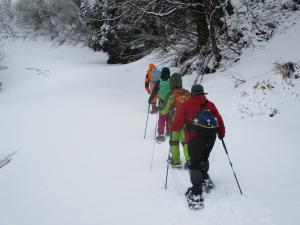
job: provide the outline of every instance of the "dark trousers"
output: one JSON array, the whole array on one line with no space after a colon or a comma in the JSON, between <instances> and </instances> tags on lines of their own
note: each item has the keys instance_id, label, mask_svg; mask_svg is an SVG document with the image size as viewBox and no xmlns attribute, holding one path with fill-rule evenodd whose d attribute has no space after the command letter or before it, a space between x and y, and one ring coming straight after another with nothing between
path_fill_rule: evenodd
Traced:
<instances>
[{"instance_id":1,"label":"dark trousers","mask_svg":"<svg viewBox=\"0 0 300 225\"><path fill-rule=\"evenodd\" d=\"M192 192L195 194L202 194L202 186L203 180L209 178L208 173L209 167L209 163L208 159L211 151L214 145L216 139L216 135L212 135L214 136L199 136L193 139L188 142L188 151L190 158L190 163L189 167L190 171L190 177L192 185Z\"/></svg>"}]
</instances>

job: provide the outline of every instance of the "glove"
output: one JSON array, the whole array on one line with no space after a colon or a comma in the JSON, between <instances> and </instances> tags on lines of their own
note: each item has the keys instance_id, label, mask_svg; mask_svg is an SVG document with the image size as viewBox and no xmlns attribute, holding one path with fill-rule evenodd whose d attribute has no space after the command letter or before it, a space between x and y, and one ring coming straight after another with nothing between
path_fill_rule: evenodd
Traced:
<instances>
[{"instance_id":1,"label":"glove","mask_svg":"<svg viewBox=\"0 0 300 225\"><path fill-rule=\"evenodd\" d=\"M218 134L218 137L221 141L224 137L224 135L222 134Z\"/></svg>"}]
</instances>

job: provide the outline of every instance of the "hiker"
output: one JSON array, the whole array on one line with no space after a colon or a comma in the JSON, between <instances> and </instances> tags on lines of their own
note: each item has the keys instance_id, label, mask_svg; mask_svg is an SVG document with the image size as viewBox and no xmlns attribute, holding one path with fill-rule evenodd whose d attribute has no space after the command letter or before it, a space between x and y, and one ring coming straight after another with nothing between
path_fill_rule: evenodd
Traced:
<instances>
[{"instance_id":1,"label":"hiker","mask_svg":"<svg viewBox=\"0 0 300 225\"><path fill-rule=\"evenodd\" d=\"M170 91L170 81L169 83L170 75L170 71L168 67L164 67L161 72L161 76L160 80L156 82L148 101L150 105L153 100L154 97L158 95L158 106L160 109L162 105L164 105L165 100ZM168 114L164 115L164 114L159 113L158 126L157 133L158 131L158 136L156 137L156 141L160 143L161 142L165 141L166 137L164 136L169 136L169 125ZM164 135L165 131L166 129L166 135Z\"/></svg>"},{"instance_id":2,"label":"hiker","mask_svg":"<svg viewBox=\"0 0 300 225\"><path fill-rule=\"evenodd\" d=\"M152 92L156 82L159 80L160 76L160 71L156 68L154 64L149 64L149 65L145 79L145 89L147 92L147 93L151 95ZM156 108L157 100L157 95L155 95L152 99L152 101L148 104L151 104L151 108L152 108L150 113L152 114L157 112L157 106Z\"/></svg>"},{"instance_id":3,"label":"hiker","mask_svg":"<svg viewBox=\"0 0 300 225\"><path fill-rule=\"evenodd\" d=\"M190 178L192 185L192 187L188 189L186 195L193 196L197 199L202 199L203 187L206 192L209 192L214 186L208 174L209 166L208 158L213 147L218 134L219 139L223 139L225 135L225 129L222 117L213 103L206 98L205 93L202 86L198 84L192 86L191 91L191 97L179 107L176 113L174 121L171 127L171 132L177 132L185 126L185 135L188 146L188 152L190 159L188 166L190 173ZM200 122L198 120L199 116L195 121L195 116L199 115L199 111L210 114L212 120L215 120L216 128L211 129L206 126L199 126L198 131L193 124ZM214 123L205 118L206 122Z\"/></svg>"},{"instance_id":4,"label":"hiker","mask_svg":"<svg viewBox=\"0 0 300 225\"><path fill-rule=\"evenodd\" d=\"M160 114L169 116L170 125L172 128L172 125L176 111L177 107L185 101L190 97L190 92L182 88L182 79L180 74L174 72L170 78L170 87L171 91L166 98L165 102L160 111ZM170 150L171 154L170 163L172 167L181 167L180 153L179 148L179 143L181 142L183 149L185 161L189 160L187 145L185 138L183 127L175 131L175 130L171 132L170 139L169 144L170 142Z\"/></svg>"}]
</instances>

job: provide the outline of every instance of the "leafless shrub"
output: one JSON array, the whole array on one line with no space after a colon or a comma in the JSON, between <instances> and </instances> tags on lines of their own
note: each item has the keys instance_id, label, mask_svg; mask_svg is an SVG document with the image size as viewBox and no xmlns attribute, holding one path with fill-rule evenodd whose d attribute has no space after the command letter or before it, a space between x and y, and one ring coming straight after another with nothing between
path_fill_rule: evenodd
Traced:
<instances>
[{"instance_id":1,"label":"leafless shrub","mask_svg":"<svg viewBox=\"0 0 300 225\"><path fill-rule=\"evenodd\" d=\"M294 0L292 1L296 3L296 4L300 4L300 0Z\"/></svg>"},{"instance_id":2,"label":"leafless shrub","mask_svg":"<svg viewBox=\"0 0 300 225\"><path fill-rule=\"evenodd\" d=\"M228 76L234 80L234 88L238 88L238 87L246 82L246 80L241 74L237 73L229 73L231 74L225 76Z\"/></svg>"},{"instance_id":3,"label":"leafless shrub","mask_svg":"<svg viewBox=\"0 0 300 225\"><path fill-rule=\"evenodd\" d=\"M265 80L261 82L257 82L253 87L253 89L265 91L268 90L272 90L274 87L269 80Z\"/></svg>"},{"instance_id":4,"label":"leafless shrub","mask_svg":"<svg viewBox=\"0 0 300 225\"><path fill-rule=\"evenodd\" d=\"M245 83L247 81L240 75L237 76L233 74L230 76L235 80L234 87L234 88L238 88L241 84Z\"/></svg>"},{"instance_id":5,"label":"leafless shrub","mask_svg":"<svg viewBox=\"0 0 300 225\"><path fill-rule=\"evenodd\" d=\"M16 153L14 152L15 153L8 154L8 155L4 157L0 157L0 169L2 168L12 161L13 157Z\"/></svg>"},{"instance_id":6,"label":"leafless shrub","mask_svg":"<svg viewBox=\"0 0 300 225\"><path fill-rule=\"evenodd\" d=\"M299 8L300 7L296 5L300 3L300 0L290 0L286 2L280 7L284 10L289 11L297 11Z\"/></svg>"},{"instance_id":7,"label":"leafless shrub","mask_svg":"<svg viewBox=\"0 0 300 225\"><path fill-rule=\"evenodd\" d=\"M269 117L273 117L277 114L279 113L278 109L274 108L271 108L271 112L269 113Z\"/></svg>"},{"instance_id":8,"label":"leafless shrub","mask_svg":"<svg viewBox=\"0 0 300 225\"><path fill-rule=\"evenodd\" d=\"M292 62L288 62L286 63L275 63L275 73L279 74L281 75L283 79L287 79L294 78L296 79L300 77L298 76L300 75L296 74L300 67L300 65L298 63Z\"/></svg>"}]
</instances>

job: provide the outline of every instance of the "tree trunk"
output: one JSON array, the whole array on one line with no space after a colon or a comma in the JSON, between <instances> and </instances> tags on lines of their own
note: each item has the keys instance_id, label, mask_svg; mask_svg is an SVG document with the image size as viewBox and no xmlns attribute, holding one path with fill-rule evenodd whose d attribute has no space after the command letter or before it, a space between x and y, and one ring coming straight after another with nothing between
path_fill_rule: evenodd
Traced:
<instances>
[{"instance_id":1,"label":"tree trunk","mask_svg":"<svg viewBox=\"0 0 300 225\"><path fill-rule=\"evenodd\" d=\"M219 63L221 61L222 57L220 53L220 51L217 45L216 34L216 29L215 31L216 24L216 22L213 16L210 20L210 37L212 48L215 58L216 62Z\"/></svg>"},{"instance_id":2,"label":"tree trunk","mask_svg":"<svg viewBox=\"0 0 300 225\"><path fill-rule=\"evenodd\" d=\"M196 25L197 39L197 50L198 50L207 45L209 38L209 34L208 23L206 17L206 12L204 7L200 5L196 7L195 7L192 12L193 12L194 21ZM201 3L204 1L193 1L196 2Z\"/></svg>"},{"instance_id":3,"label":"tree trunk","mask_svg":"<svg viewBox=\"0 0 300 225\"><path fill-rule=\"evenodd\" d=\"M202 14L203 15L198 15L198 20L196 22L197 41L197 48L200 48L206 46L209 38L209 33L208 24L206 19L206 15Z\"/></svg>"},{"instance_id":4,"label":"tree trunk","mask_svg":"<svg viewBox=\"0 0 300 225\"><path fill-rule=\"evenodd\" d=\"M215 29L221 25L220 22L222 22L223 23L217 14L217 9L215 4L214 4L215 2L209 0L205 0L205 5L207 6L208 16L210 36L211 45L214 56L217 63L218 63L221 61L222 57L220 53L220 51L217 45L216 31L217 30ZM223 27L223 24L222 25Z\"/></svg>"}]
</instances>

